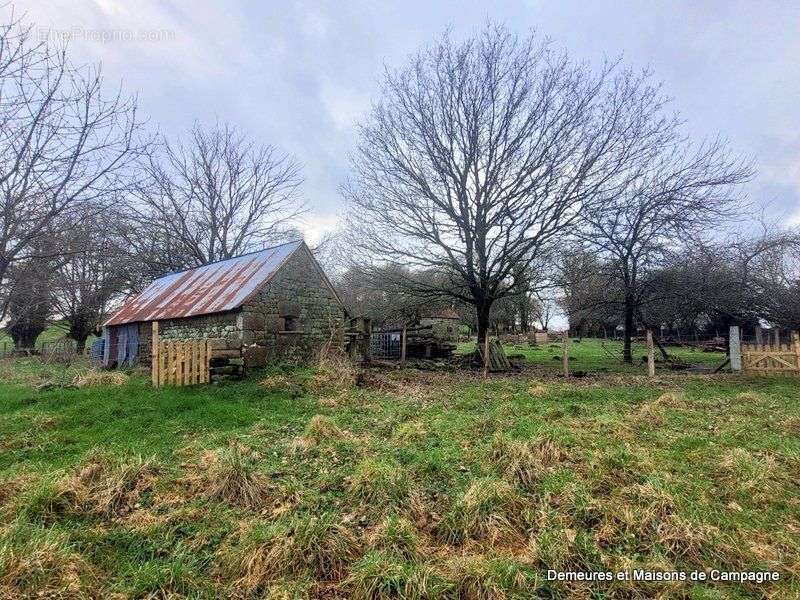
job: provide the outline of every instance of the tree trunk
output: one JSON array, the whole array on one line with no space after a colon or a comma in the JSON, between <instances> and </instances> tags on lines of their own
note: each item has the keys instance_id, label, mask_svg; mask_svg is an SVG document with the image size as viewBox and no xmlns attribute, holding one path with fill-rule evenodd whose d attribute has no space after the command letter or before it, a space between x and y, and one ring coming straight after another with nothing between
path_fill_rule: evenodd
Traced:
<instances>
[{"instance_id":1,"label":"tree trunk","mask_svg":"<svg viewBox=\"0 0 800 600\"><path fill-rule=\"evenodd\" d=\"M76 344L76 354L83 354L85 350L86 345L86 341L89 335L84 335L75 338Z\"/></svg>"},{"instance_id":2,"label":"tree trunk","mask_svg":"<svg viewBox=\"0 0 800 600\"><path fill-rule=\"evenodd\" d=\"M489 330L491 302L484 302L484 303L476 305L477 325L477 335L478 347L482 348Z\"/></svg>"},{"instance_id":3,"label":"tree trunk","mask_svg":"<svg viewBox=\"0 0 800 600\"><path fill-rule=\"evenodd\" d=\"M528 302L527 297L521 301L519 305L520 327L521 333L526 334L529 332L529 326L530 316L527 304Z\"/></svg>"},{"instance_id":4,"label":"tree trunk","mask_svg":"<svg viewBox=\"0 0 800 600\"><path fill-rule=\"evenodd\" d=\"M76 352L80 354L84 353L87 338L92 332L92 328L86 321L76 320L70 325L69 333L69 337L76 341Z\"/></svg>"},{"instance_id":5,"label":"tree trunk","mask_svg":"<svg viewBox=\"0 0 800 600\"><path fill-rule=\"evenodd\" d=\"M626 295L624 307L624 316L623 361L631 365L633 361L631 349L634 323L634 300L632 295Z\"/></svg>"},{"instance_id":6,"label":"tree trunk","mask_svg":"<svg viewBox=\"0 0 800 600\"><path fill-rule=\"evenodd\" d=\"M15 334L17 335L12 334L12 338L14 342L15 349L19 350L35 349L35 343L41 331L37 330L26 330Z\"/></svg>"}]
</instances>

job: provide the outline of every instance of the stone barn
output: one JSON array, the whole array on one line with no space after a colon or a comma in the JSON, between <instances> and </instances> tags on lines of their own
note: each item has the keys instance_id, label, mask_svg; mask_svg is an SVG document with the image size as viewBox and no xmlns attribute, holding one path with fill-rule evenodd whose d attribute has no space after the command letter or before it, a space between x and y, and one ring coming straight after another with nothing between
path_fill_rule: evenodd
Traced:
<instances>
[{"instance_id":1,"label":"stone barn","mask_svg":"<svg viewBox=\"0 0 800 600\"><path fill-rule=\"evenodd\" d=\"M212 339L213 357L230 358L232 363L259 367L275 359L310 359L325 345L342 346L345 312L341 300L307 245L300 240L164 276L155 280L138 295L129 300L107 320L104 326L103 365L150 364L153 324L157 321L160 340Z\"/></svg>"}]
</instances>

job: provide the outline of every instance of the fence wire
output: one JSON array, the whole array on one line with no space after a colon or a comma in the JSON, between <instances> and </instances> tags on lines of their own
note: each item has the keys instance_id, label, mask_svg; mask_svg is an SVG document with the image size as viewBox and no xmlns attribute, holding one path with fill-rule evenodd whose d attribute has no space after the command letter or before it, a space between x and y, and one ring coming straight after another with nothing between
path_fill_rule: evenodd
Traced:
<instances>
[{"instance_id":1,"label":"fence wire","mask_svg":"<svg viewBox=\"0 0 800 600\"><path fill-rule=\"evenodd\" d=\"M647 373L648 348L645 336L635 336L631 342L629 356L626 356L623 340L619 338L570 337L567 344L570 374L577 375L595 373ZM679 341L673 338L655 335L653 353L657 372L712 372L727 360L727 342L725 338L715 335L698 335L686 340ZM554 334L547 342L534 343L524 336L500 336L508 358L524 366L548 372L563 373L564 341ZM459 347L460 352L468 352L475 342L470 340Z\"/></svg>"}]
</instances>

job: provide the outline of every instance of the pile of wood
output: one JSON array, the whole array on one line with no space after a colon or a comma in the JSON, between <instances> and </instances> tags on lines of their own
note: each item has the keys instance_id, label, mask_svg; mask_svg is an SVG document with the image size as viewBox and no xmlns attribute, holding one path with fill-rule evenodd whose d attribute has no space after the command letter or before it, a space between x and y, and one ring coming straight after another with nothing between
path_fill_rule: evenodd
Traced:
<instances>
[{"instance_id":1,"label":"pile of wood","mask_svg":"<svg viewBox=\"0 0 800 600\"><path fill-rule=\"evenodd\" d=\"M488 342L488 365L486 361L485 350L485 345L481 345L478 350L479 355L481 360L481 364L486 365L489 372L503 372L511 370L512 366L507 357L499 340L495 339Z\"/></svg>"},{"instance_id":2,"label":"pile of wood","mask_svg":"<svg viewBox=\"0 0 800 600\"><path fill-rule=\"evenodd\" d=\"M406 329L406 357L411 358L423 358L428 359L443 358L447 359L451 357L457 346L455 342L442 339L436 336L432 326L418 326Z\"/></svg>"}]
</instances>

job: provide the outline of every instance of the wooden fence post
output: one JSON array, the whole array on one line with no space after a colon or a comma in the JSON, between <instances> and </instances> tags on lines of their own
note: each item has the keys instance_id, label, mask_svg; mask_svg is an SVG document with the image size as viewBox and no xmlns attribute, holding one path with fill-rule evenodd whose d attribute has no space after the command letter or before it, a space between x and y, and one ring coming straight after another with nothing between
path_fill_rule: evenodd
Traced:
<instances>
[{"instance_id":1,"label":"wooden fence post","mask_svg":"<svg viewBox=\"0 0 800 600\"><path fill-rule=\"evenodd\" d=\"M653 378L655 375L654 347L652 331L649 328L646 332L647 352L648 376Z\"/></svg>"},{"instance_id":2,"label":"wooden fence post","mask_svg":"<svg viewBox=\"0 0 800 600\"><path fill-rule=\"evenodd\" d=\"M568 378L570 374L569 367L569 329L563 334L562 345L562 360L563 374L565 378Z\"/></svg>"},{"instance_id":3,"label":"wooden fence post","mask_svg":"<svg viewBox=\"0 0 800 600\"><path fill-rule=\"evenodd\" d=\"M364 319L365 337L366 341L363 354L364 356L364 362L369 363L371 360L371 349L372 327L371 319Z\"/></svg>"},{"instance_id":4,"label":"wooden fence post","mask_svg":"<svg viewBox=\"0 0 800 600\"><path fill-rule=\"evenodd\" d=\"M800 332L796 331L792 333L792 347L795 354L797 368L800 372Z\"/></svg>"},{"instance_id":5,"label":"wooden fence post","mask_svg":"<svg viewBox=\"0 0 800 600\"><path fill-rule=\"evenodd\" d=\"M742 372L742 367L741 342L740 329L738 326L731 326L729 330L729 353L731 370L735 372Z\"/></svg>"},{"instance_id":6,"label":"wooden fence post","mask_svg":"<svg viewBox=\"0 0 800 600\"><path fill-rule=\"evenodd\" d=\"M152 321L152 339L151 362L151 378L153 387L159 387L159 367L160 363L159 348L159 327L157 321Z\"/></svg>"},{"instance_id":7,"label":"wooden fence post","mask_svg":"<svg viewBox=\"0 0 800 600\"><path fill-rule=\"evenodd\" d=\"M490 364L489 357L489 335L487 330L485 335L484 350L484 369L483 376L484 378L488 377L489 365Z\"/></svg>"},{"instance_id":8,"label":"wooden fence post","mask_svg":"<svg viewBox=\"0 0 800 600\"><path fill-rule=\"evenodd\" d=\"M405 324L402 329L401 338L401 348L400 363L401 367L405 367L406 363L406 346L407 330Z\"/></svg>"}]
</instances>

